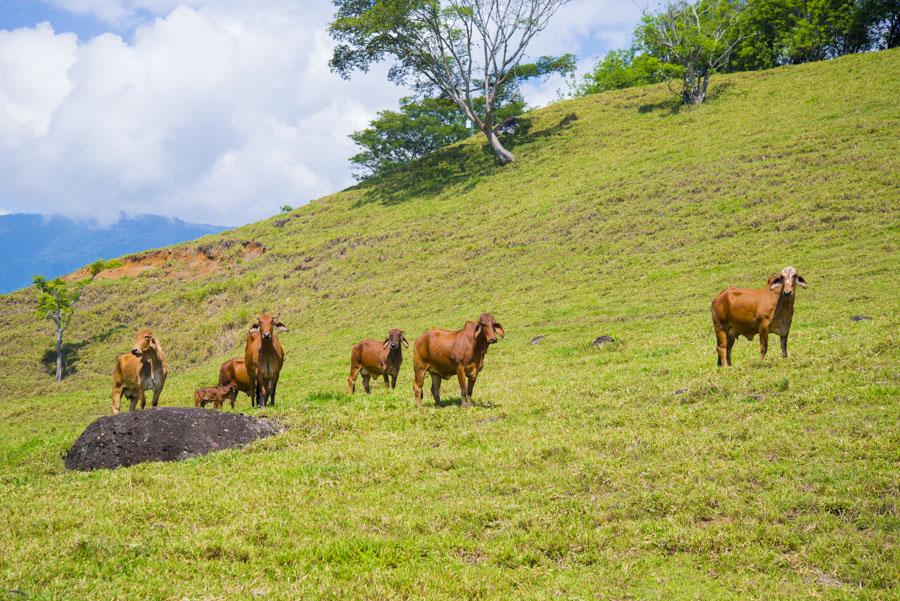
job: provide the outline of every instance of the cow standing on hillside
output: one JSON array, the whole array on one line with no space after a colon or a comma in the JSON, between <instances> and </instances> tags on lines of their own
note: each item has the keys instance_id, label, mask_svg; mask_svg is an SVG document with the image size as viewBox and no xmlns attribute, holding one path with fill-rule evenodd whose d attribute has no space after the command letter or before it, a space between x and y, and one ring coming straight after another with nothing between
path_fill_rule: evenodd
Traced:
<instances>
[{"instance_id":1,"label":"cow standing on hillside","mask_svg":"<svg viewBox=\"0 0 900 601\"><path fill-rule=\"evenodd\" d=\"M153 390L152 406L156 407L168 374L168 366L164 352L152 331L148 329L142 329L136 333L135 345L130 352L119 356L113 373L112 406L113 414L119 414L122 395L130 401L130 411L134 411L139 400L140 408L144 409L146 404L145 391Z\"/></svg>"},{"instance_id":2,"label":"cow standing on hillside","mask_svg":"<svg viewBox=\"0 0 900 601\"><path fill-rule=\"evenodd\" d=\"M246 368L245 360L241 358L233 358L223 363L220 367L218 385L221 386L233 385L229 397L231 408L234 409L236 398L239 392L243 392L254 400L254 389L251 385Z\"/></svg>"},{"instance_id":3,"label":"cow standing on hillside","mask_svg":"<svg viewBox=\"0 0 900 601\"><path fill-rule=\"evenodd\" d=\"M474 386L477 378L484 365L484 358L489 346L506 335L502 326L490 313L482 313L476 322L467 321L462 329L454 331L435 329L426 331L415 341L413 354L414 372L413 388L417 406L422 407L422 388L426 371L431 375L432 382L431 389L436 405L440 403L440 389L441 381L456 375L460 386L461 402L463 407L471 406Z\"/></svg>"},{"instance_id":4,"label":"cow standing on hillside","mask_svg":"<svg viewBox=\"0 0 900 601\"><path fill-rule=\"evenodd\" d=\"M284 351L278 340L274 330L287 332L288 328L277 317L273 317L263 313L249 330L245 348L245 365L252 393L251 398L253 405L264 407L268 405L274 406L276 390L280 372L284 362Z\"/></svg>"},{"instance_id":5,"label":"cow standing on hillside","mask_svg":"<svg viewBox=\"0 0 900 601\"><path fill-rule=\"evenodd\" d=\"M390 329L386 339L382 342L370 339L364 340L353 346L351 353L351 368L348 380L349 394L353 394L355 390L355 380L360 373L363 379L363 386L367 394L370 393L369 381L371 377L379 378L383 376L386 387L395 388L397 378L402 361L402 350L401 345L408 347L408 343L401 329Z\"/></svg>"},{"instance_id":6,"label":"cow standing on hillside","mask_svg":"<svg viewBox=\"0 0 900 601\"><path fill-rule=\"evenodd\" d=\"M787 358L787 344L794 310L795 286L806 287L806 280L797 273L796 269L790 266L784 268L781 272L768 278L767 285L760 289L752 289L731 287L720 292L712 302L711 310L714 329L717 340L718 366L731 366L731 351L734 343L738 336L743 336L751 341L758 333L760 337L760 359L764 360L767 352L769 332L780 336L782 355Z\"/></svg>"}]
</instances>

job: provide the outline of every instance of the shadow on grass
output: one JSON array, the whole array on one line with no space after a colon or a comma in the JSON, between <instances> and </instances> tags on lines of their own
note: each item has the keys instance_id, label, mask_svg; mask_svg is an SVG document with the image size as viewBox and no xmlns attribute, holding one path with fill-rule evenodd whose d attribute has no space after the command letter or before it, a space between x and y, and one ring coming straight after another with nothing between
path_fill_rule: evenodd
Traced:
<instances>
[{"instance_id":1,"label":"shadow on grass","mask_svg":"<svg viewBox=\"0 0 900 601\"><path fill-rule=\"evenodd\" d=\"M462 402L460 397L452 397L450 398L442 398L440 402L435 404L435 408L457 407L462 408ZM490 409L499 407L499 405L488 402L481 402L474 399L470 408L485 408Z\"/></svg>"},{"instance_id":2,"label":"shadow on grass","mask_svg":"<svg viewBox=\"0 0 900 601\"><path fill-rule=\"evenodd\" d=\"M656 111L668 111L670 115L675 115L679 113L684 109L689 108L679 95L675 94L673 89L673 97L659 102L643 104L638 107L638 112L642 114L650 113ZM704 102L716 100L727 95L727 92L735 85L730 82L722 82L711 87Z\"/></svg>"},{"instance_id":3,"label":"shadow on grass","mask_svg":"<svg viewBox=\"0 0 900 601\"><path fill-rule=\"evenodd\" d=\"M82 349L90 344L107 341L114 335L126 329L125 324L118 324L99 334L95 335L88 339L76 342L64 342L62 348L63 370L63 378L76 374L78 370L79 354ZM41 359L42 364L49 375L55 375L56 369L56 353L55 344L44 353Z\"/></svg>"},{"instance_id":4,"label":"shadow on grass","mask_svg":"<svg viewBox=\"0 0 900 601\"><path fill-rule=\"evenodd\" d=\"M435 197L452 188L461 193L466 193L475 187L482 177L490 176L502 169L488 145L459 144L439 150L407 166L369 179L355 187L364 191L362 196L355 204L356 208L375 203L391 206L405 203L415 199L422 199ZM573 113L569 113L556 125L537 131L532 131L532 119L521 117L516 133L501 137L503 145L511 150L557 134L570 126L578 117Z\"/></svg>"}]
</instances>

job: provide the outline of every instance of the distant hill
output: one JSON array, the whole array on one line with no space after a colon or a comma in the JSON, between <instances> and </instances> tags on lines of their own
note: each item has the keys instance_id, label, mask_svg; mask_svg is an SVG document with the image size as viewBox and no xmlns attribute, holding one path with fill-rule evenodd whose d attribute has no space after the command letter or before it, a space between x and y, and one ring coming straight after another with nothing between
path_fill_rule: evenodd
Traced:
<instances>
[{"instance_id":1,"label":"distant hill","mask_svg":"<svg viewBox=\"0 0 900 601\"><path fill-rule=\"evenodd\" d=\"M0 216L0 252L3 260L0 264L0 293L6 293L29 285L34 274L54 277L68 273L99 258L107 259L147 249L161 247L194 239L204 235L224 231L226 227L189 223L178 219L155 215L143 215L135 217L125 217L110 227L100 227L89 221L35 214L12 214Z\"/></svg>"}]
</instances>

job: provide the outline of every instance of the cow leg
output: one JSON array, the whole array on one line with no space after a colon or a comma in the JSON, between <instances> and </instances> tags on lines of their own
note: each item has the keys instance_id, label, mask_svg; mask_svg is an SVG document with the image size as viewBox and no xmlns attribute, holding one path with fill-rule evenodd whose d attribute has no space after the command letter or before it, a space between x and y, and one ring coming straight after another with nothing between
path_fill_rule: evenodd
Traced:
<instances>
[{"instance_id":1,"label":"cow leg","mask_svg":"<svg viewBox=\"0 0 900 601\"><path fill-rule=\"evenodd\" d=\"M157 407L158 405L158 400L161 393L161 389L153 389L152 407Z\"/></svg>"},{"instance_id":2,"label":"cow leg","mask_svg":"<svg viewBox=\"0 0 900 601\"><path fill-rule=\"evenodd\" d=\"M788 340L788 335L786 334L781 336L780 337L780 344L783 358L787 358L788 356L787 346Z\"/></svg>"},{"instance_id":3,"label":"cow leg","mask_svg":"<svg viewBox=\"0 0 900 601\"><path fill-rule=\"evenodd\" d=\"M759 333L760 339L760 360L764 361L766 356L768 344L768 331L767 327L760 327Z\"/></svg>"},{"instance_id":4,"label":"cow leg","mask_svg":"<svg viewBox=\"0 0 900 601\"><path fill-rule=\"evenodd\" d=\"M396 383L398 374L396 373L394 373L391 377L392 381L391 382L391 388L392 390L396 388Z\"/></svg>"},{"instance_id":5,"label":"cow leg","mask_svg":"<svg viewBox=\"0 0 900 601\"><path fill-rule=\"evenodd\" d=\"M388 389L390 388L389 377L389 376L386 371L383 375L384 382L385 384L385 388Z\"/></svg>"},{"instance_id":6,"label":"cow leg","mask_svg":"<svg viewBox=\"0 0 900 601\"><path fill-rule=\"evenodd\" d=\"M724 330L716 329L715 332L717 343L716 347L717 355L717 365L720 367L727 363L726 356L727 334Z\"/></svg>"},{"instance_id":7,"label":"cow leg","mask_svg":"<svg viewBox=\"0 0 900 601\"><path fill-rule=\"evenodd\" d=\"M472 401L474 388L477 377L477 376L469 377L468 380L467 394L470 402Z\"/></svg>"},{"instance_id":8,"label":"cow leg","mask_svg":"<svg viewBox=\"0 0 900 601\"><path fill-rule=\"evenodd\" d=\"M141 410L144 410L146 406L146 396L145 392L142 387L139 394L140 406Z\"/></svg>"},{"instance_id":9,"label":"cow leg","mask_svg":"<svg viewBox=\"0 0 900 601\"><path fill-rule=\"evenodd\" d=\"M122 393L122 388L114 385L112 392L112 411L113 415L117 415L120 411L120 405Z\"/></svg>"},{"instance_id":10,"label":"cow leg","mask_svg":"<svg viewBox=\"0 0 900 601\"><path fill-rule=\"evenodd\" d=\"M229 394L230 405L233 412L234 408L235 410L235 403L238 392L236 388Z\"/></svg>"},{"instance_id":11,"label":"cow leg","mask_svg":"<svg viewBox=\"0 0 900 601\"><path fill-rule=\"evenodd\" d=\"M275 401L277 389L278 379L276 375L276 378L272 381L271 396L271 406L275 407Z\"/></svg>"},{"instance_id":12,"label":"cow leg","mask_svg":"<svg viewBox=\"0 0 900 601\"><path fill-rule=\"evenodd\" d=\"M351 365L351 369L350 373L348 377L348 394L353 395L355 392L355 382L358 376L362 366Z\"/></svg>"},{"instance_id":13,"label":"cow leg","mask_svg":"<svg viewBox=\"0 0 900 601\"><path fill-rule=\"evenodd\" d=\"M130 401L129 406L129 411L132 412L136 410L138 399L138 395L131 393L127 393L126 396Z\"/></svg>"},{"instance_id":14,"label":"cow leg","mask_svg":"<svg viewBox=\"0 0 900 601\"><path fill-rule=\"evenodd\" d=\"M422 407L422 386L424 382L424 377L425 371L415 366L414 371L414 376L413 387L414 395L417 407Z\"/></svg>"},{"instance_id":15,"label":"cow leg","mask_svg":"<svg viewBox=\"0 0 900 601\"><path fill-rule=\"evenodd\" d=\"M468 385L465 370L461 367L459 367L457 373L461 397L461 407L469 407L472 405L468 392Z\"/></svg>"},{"instance_id":16,"label":"cow leg","mask_svg":"<svg viewBox=\"0 0 900 601\"><path fill-rule=\"evenodd\" d=\"M431 390L436 406L440 405L440 389L442 381L441 376L432 373L431 376L432 381Z\"/></svg>"},{"instance_id":17,"label":"cow leg","mask_svg":"<svg viewBox=\"0 0 900 601\"><path fill-rule=\"evenodd\" d=\"M364 389L367 394L370 394L370 377L369 375L364 373L362 377L363 381L363 385Z\"/></svg>"},{"instance_id":18,"label":"cow leg","mask_svg":"<svg viewBox=\"0 0 900 601\"><path fill-rule=\"evenodd\" d=\"M736 337L729 334L727 337L726 348L726 363L728 367L732 366L731 353L734 343L735 343Z\"/></svg>"}]
</instances>

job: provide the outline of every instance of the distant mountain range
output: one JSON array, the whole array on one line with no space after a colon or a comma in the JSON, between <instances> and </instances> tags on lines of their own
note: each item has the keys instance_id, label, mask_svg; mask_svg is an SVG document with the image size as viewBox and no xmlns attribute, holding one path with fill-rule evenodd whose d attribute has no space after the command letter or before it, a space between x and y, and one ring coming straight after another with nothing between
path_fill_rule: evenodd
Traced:
<instances>
[{"instance_id":1,"label":"distant mountain range","mask_svg":"<svg viewBox=\"0 0 900 601\"><path fill-rule=\"evenodd\" d=\"M229 229L219 226L190 223L177 219L156 215L124 216L116 223L108 227L101 227L90 221L34 214L10 214L0 216L0 293L5 293L30 285L33 276L39 274L51 278L69 273L98 259L108 259L148 249L163 247Z\"/></svg>"}]
</instances>

